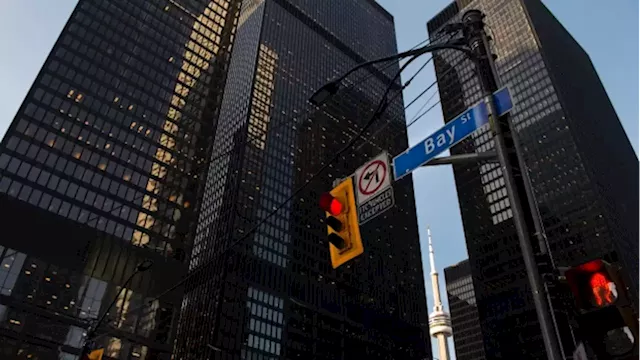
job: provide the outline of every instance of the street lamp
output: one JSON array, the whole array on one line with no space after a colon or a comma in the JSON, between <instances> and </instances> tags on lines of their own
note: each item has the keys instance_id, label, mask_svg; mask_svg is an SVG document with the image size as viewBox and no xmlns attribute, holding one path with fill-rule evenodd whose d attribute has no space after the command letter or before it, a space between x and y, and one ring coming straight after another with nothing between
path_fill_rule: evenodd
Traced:
<instances>
[{"instance_id":1,"label":"street lamp","mask_svg":"<svg viewBox=\"0 0 640 360\"><path fill-rule=\"evenodd\" d=\"M431 44L415 49L410 50L393 55L365 62L359 64L354 67L338 78L322 86L310 97L309 102L317 106L321 105L328 99L337 93L340 88L342 80L344 79L354 72L364 67L379 63L403 59L404 58L413 56L414 58L428 52L432 52L437 50L450 49L460 50L472 58L474 56L471 50L463 46L463 42L459 40L453 40L455 41L439 44Z\"/></svg>"},{"instance_id":2,"label":"street lamp","mask_svg":"<svg viewBox=\"0 0 640 360\"><path fill-rule=\"evenodd\" d=\"M146 271L150 269L153 265L153 261L149 259L146 259L139 263L136 267L135 271L131 274L123 284L120 289L118 293L95 324L95 325L90 327L87 333L87 336L80 355L80 359L83 359L83 357L88 355L91 351L89 345L92 340L96 337L96 331L102 324L122 293L133 279L135 275Z\"/></svg>"},{"instance_id":3,"label":"street lamp","mask_svg":"<svg viewBox=\"0 0 640 360\"><path fill-rule=\"evenodd\" d=\"M340 87L339 81L333 81L324 85L320 88L313 94L309 100L311 103L318 106L325 102L329 98L336 94Z\"/></svg>"}]
</instances>

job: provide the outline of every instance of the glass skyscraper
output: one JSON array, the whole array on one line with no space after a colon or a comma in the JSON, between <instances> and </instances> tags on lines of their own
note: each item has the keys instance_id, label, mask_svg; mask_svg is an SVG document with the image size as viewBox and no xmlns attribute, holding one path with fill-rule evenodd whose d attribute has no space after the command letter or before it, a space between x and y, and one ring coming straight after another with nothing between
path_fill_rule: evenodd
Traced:
<instances>
[{"instance_id":1,"label":"glass skyscraper","mask_svg":"<svg viewBox=\"0 0 640 360\"><path fill-rule=\"evenodd\" d=\"M361 228L366 253L337 269L331 269L324 212L317 205L321 193L331 190L334 179L347 177L367 160L385 150L394 155L408 147L402 98L398 96L362 140L313 180L312 176L351 139L371 116L384 90L398 70L398 63L360 71L349 78L346 87L319 110L309 105L307 100L317 88L359 63L397 52L393 18L372 0L295 1L291 0L246 0L242 6L205 189L203 209L199 219L182 308L175 357L179 359L353 359L429 359L427 310L411 176L394 184L396 207ZM290 200L286 200L310 180L309 185ZM275 209L277 213L253 229Z\"/></svg>"},{"instance_id":2,"label":"glass skyscraper","mask_svg":"<svg viewBox=\"0 0 640 360\"><path fill-rule=\"evenodd\" d=\"M445 268L444 271L446 283L446 288L453 331L456 359L461 360L481 360L485 359L483 341L472 278L468 259L461 262Z\"/></svg>"},{"instance_id":3,"label":"glass skyscraper","mask_svg":"<svg viewBox=\"0 0 640 360\"><path fill-rule=\"evenodd\" d=\"M629 277L637 310L638 274L638 160L587 54L543 4L540 0L459 0L451 4L427 23L431 38L447 23L460 20L466 9L479 9L484 12L493 52L497 55L496 66L503 84L510 87L515 104L511 117L522 145L526 164L553 257L558 266L571 266L597 258L620 263ZM544 349L512 218L512 212L498 163L479 163L453 166L487 359L544 358ZM445 120L449 120L482 98L481 89L474 65L456 51L442 51L434 58ZM451 149L454 154L488 151L493 147L491 131L486 127ZM556 309L565 352L570 356L574 345L570 336L562 328L562 309Z\"/></svg>"},{"instance_id":4,"label":"glass skyscraper","mask_svg":"<svg viewBox=\"0 0 640 360\"><path fill-rule=\"evenodd\" d=\"M239 2L224 0L105 1L80 0L60 35L0 145L0 359L75 359L84 340L86 330L114 299L137 264L147 258L155 263L149 271L136 275L119 296L96 340L96 346L105 348L105 356L117 359L170 359L182 292L172 292L159 299L153 298L179 280L187 271L187 256L191 251L206 166L210 157L212 140L239 9Z\"/></svg>"}]
</instances>

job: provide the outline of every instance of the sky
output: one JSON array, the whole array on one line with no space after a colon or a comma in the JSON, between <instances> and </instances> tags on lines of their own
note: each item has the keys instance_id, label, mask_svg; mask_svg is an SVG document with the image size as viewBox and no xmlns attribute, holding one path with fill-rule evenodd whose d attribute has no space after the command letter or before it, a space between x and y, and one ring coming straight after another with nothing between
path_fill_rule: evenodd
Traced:
<instances>
[{"instance_id":1,"label":"sky","mask_svg":"<svg viewBox=\"0 0 640 360\"><path fill-rule=\"evenodd\" d=\"M599 0L542 0L589 54L637 154L638 150L638 0L603 1ZM0 136L3 136L77 1L73 0L0 0L0 47L3 51L0 61L0 116ZM429 268L426 241L426 227L431 227L436 255L436 266L441 275L441 288L445 288L443 268L467 258L465 242L451 166L433 166L417 170L414 174L414 180L425 280L429 281ZM452 1L446 0L377 0L395 17L398 46L400 51L411 48L427 38L426 22ZM441 109L437 106L408 130L411 146L443 125ZM436 81L431 63L417 77L405 91L405 103L416 97L425 87ZM412 118L427 96L407 110L407 117ZM406 71L405 79L416 71L421 62L417 61ZM433 306L430 284L426 283L429 312Z\"/></svg>"}]
</instances>

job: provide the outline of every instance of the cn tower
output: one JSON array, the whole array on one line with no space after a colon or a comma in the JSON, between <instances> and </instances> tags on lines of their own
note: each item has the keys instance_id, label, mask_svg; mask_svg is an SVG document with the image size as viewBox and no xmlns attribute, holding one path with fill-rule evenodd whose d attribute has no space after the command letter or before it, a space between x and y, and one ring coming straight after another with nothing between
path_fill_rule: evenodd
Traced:
<instances>
[{"instance_id":1,"label":"cn tower","mask_svg":"<svg viewBox=\"0 0 640 360\"><path fill-rule=\"evenodd\" d=\"M450 360L450 353L447 338L452 336L452 331L450 315L446 312L445 312L441 301L441 297L439 285L439 278L435 266L435 257L430 228L427 228L429 251L429 257L431 270L430 274L432 279L432 287L434 299L434 307L433 311L429 316L429 321L430 335L436 338L438 343L439 360Z\"/></svg>"}]
</instances>

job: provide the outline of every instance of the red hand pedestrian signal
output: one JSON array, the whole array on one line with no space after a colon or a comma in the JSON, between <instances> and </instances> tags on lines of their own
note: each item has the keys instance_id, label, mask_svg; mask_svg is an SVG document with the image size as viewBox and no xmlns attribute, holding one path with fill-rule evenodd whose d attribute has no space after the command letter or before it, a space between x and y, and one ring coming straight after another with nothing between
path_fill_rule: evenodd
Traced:
<instances>
[{"instance_id":1,"label":"red hand pedestrian signal","mask_svg":"<svg viewBox=\"0 0 640 360\"><path fill-rule=\"evenodd\" d=\"M617 292L615 288L615 284L607 278L606 274L601 272L597 272L592 274L589 283L591 287L593 298L595 305L599 307L603 307L608 306L613 304L617 298Z\"/></svg>"},{"instance_id":2,"label":"red hand pedestrian signal","mask_svg":"<svg viewBox=\"0 0 640 360\"><path fill-rule=\"evenodd\" d=\"M624 279L624 268L617 263L611 264L601 259L596 259L564 270L564 276L574 296L576 310L574 317L577 323L581 339L587 343L597 358L601 359L624 360L638 357L638 341L639 337L637 314L628 292L629 287Z\"/></svg>"},{"instance_id":3,"label":"red hand pedestrian signal","mask_svg":"<svg viewBox=\"0 0 640 360\"><path fill-rule=\"evenodd\" d=\"M574 294L578 307L585 311L589 311L614 305L618 299L618 291L616 283L610 274L610 265L602 260L594 260L575 267L566 272L566 278Z\"/></svg>"}]
</instances>

